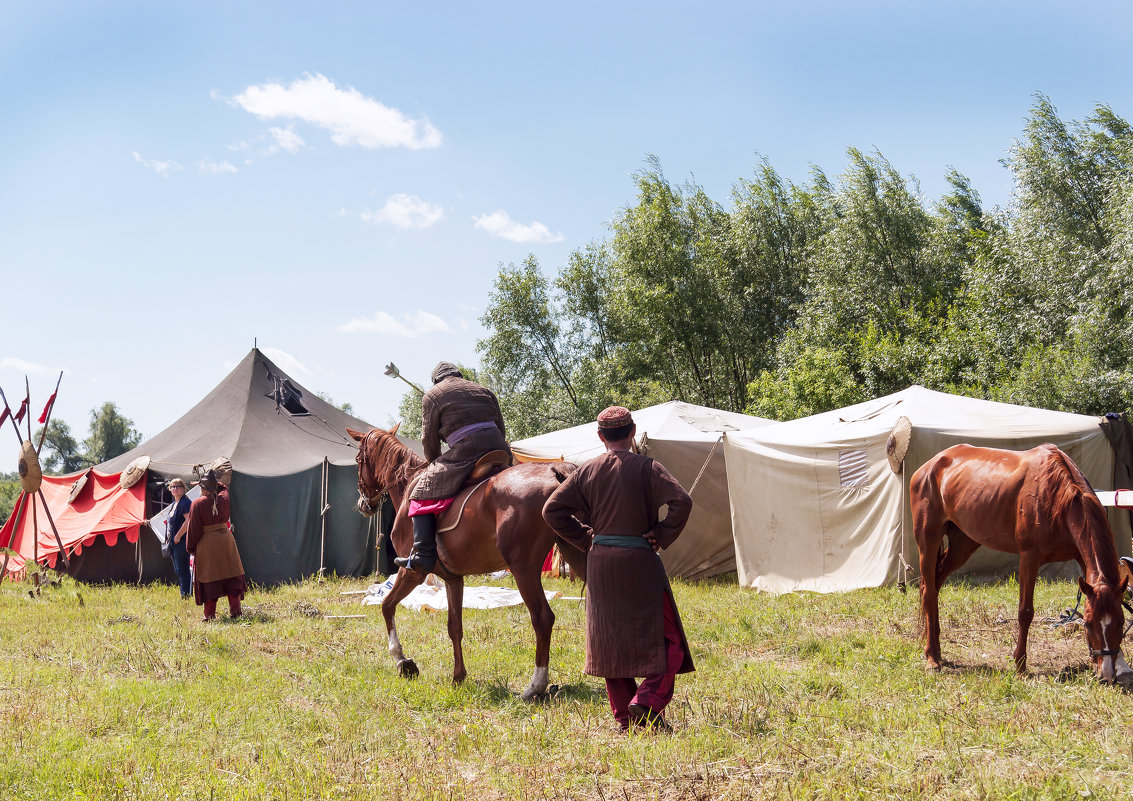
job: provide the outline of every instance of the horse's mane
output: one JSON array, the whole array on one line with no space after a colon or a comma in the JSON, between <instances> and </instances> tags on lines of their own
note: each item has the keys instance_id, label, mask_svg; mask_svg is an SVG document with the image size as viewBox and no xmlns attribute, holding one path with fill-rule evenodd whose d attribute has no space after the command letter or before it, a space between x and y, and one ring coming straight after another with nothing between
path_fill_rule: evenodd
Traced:
<instances>
[{"instance_id":1,"label":"horse's mane","mask_svg":"<svg viewBox=\"0 0 1133 801\"><path fill-rule=\"evenodd\" d=\"M399 440L393 433L381 429L377 429L370 434L377 439L369 450L372 471L387 485L404 492L409 482L428 462Z\"/></svg>"},{"instance_id":2,"label":"horse's mane","mask_svg":"<svg viewBox=\"0 0 1133 801\"><path fill-rule=\"evenodd\" d=\"M1083 537L1088 539L1093 547L1092 556L1096 557L1096 566L1106 584L1115 586L1118 582L1118 558L1112 531L1104 508L1086 477L1062 450L1052 447L1049 451L1049 457L1041 461L1039 483L1039 496L1047 500L1050 519L1055 526L1067 528L1067 517L1074 503L1080 503L1085 522ZM1080 553L1090 568L1086 553ZM1080 552L1083 543L1078 543Z\"/></svg>"}]
</instances>

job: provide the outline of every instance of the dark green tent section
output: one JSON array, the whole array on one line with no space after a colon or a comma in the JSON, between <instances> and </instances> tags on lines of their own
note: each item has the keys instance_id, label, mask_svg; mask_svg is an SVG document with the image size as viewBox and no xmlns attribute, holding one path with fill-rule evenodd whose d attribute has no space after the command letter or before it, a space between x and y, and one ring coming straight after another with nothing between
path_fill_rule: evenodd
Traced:
<instances>
[{"instance_id":1,"label":"dark green tent section","mask_svg":"<svg viewBox=\"0 0 1133 801\"><path fill-rule=\"evenodd\" d=\"M147 515L155 514L170 499L164 484L174 477L195 481L194 466L229 458L234 469L230 489L234 533L248 578L260 584L276 584L317 574L366 575L378 569L378 517L364 518L356 512L357 491L356 446L344 429L368 430L371 426L319 398L281 370L255 347L228 376L192 409L166 429L129 452L98 466L100 472L120 472L137 457L150 456L147 495ZM173 576L168 560L139 559L134 546L113 549L75 574L83 580L156 580ZM420 454L420 443L401 439Z\"/></svg>"}]
</instances>

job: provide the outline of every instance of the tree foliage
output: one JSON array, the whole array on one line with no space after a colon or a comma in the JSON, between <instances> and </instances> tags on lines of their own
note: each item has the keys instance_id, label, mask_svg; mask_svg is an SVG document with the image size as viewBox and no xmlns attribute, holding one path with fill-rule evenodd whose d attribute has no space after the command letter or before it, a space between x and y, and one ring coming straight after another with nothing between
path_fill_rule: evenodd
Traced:
<instances>
[{"instance_id":1,"label":"tree foliage","mask_svg":"<svg viewBox=\"0 0 1133 801\"><path fill-rule=\"evenodd\" d=\"M970 180L952 168L945 175L949 189L937 201L926 201L915 178L903 175L880 153L849 148L846 169L833 180L816 168L805 186L788 183L761 157L752 176L734 184L728 207L715 202L696 182L671 183L654 157L634 177L635 199L612 217L607 238L577 249L553 277L531 256L520 265L502 265L483 322L489 334L479 344L485 373L497 387L514 436L525 436L587 420L608 402L636 407L675 398L785 420L916 385L1086 414L1133 408L1133 279L1133 127L1108 106L1099 104L1085 121L1062 121L1048 97L1038 95L1022 132L1003 162L1015 181L1009 207L986 210Z\"/></svg>"},{"instance_id":2,"label":"tree foliage","mask_svg":"<svg viewBox=\"0 0 1133 801\"><path fill-rule=\"evenodd\" d=\"M115 403L107 401L100 407L91 411L89 432L83 444L84 450L84 461L89 465L97 465L128 451L140 444L142 437L133 427L133 422L121 415Z\"/></svg>"}]
</instances>

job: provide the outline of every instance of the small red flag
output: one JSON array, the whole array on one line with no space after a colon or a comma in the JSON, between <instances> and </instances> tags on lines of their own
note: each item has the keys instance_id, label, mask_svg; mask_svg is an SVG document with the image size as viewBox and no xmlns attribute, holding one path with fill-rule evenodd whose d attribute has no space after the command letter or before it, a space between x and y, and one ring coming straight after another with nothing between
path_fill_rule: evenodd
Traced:
<instances>
[{"instance_id":1,"label":"small red flag","mask_svg":"<svg viewBox=\"0 0 1133 801\"><path fill-rule=\"evenodd\" d=\"M45 424L45 423L55 401L57 394L57 392L51 395L46 404L37 422L41 425ZM0 423L2 423L1 419Z\"/></svg>"},{"instance_id":2,"label":"small red flag","mask_svg":"<svg viewBox=\"0 0 1133 801\"><path fill-rule=\"evenodd\" d=\"M13 417L17 423L22 422L23 418L26 413L30 398L26 398L21 403L19 410L13 415Z\"/></svg>"},{"instance_id":3,"label":"small red flag","mask_svg":"<svg viewBox=\"0 0 1133 801\"><path fill-rule=\"evenodd\" d=\"M8 418L11 413L10 408L5 404L5 409L0 415L0 425L3 425L4 421Z\"/></svg>"}]
</instances>

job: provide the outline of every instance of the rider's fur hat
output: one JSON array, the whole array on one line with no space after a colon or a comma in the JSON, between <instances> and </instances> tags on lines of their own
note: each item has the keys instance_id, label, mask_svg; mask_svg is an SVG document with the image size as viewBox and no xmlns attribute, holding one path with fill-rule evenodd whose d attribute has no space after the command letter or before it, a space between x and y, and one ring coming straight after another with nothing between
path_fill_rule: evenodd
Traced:
<instances>
[{"instance_id":1,"label":"rider's fur hat","mask_svg":"<svg viewBox=\"0 0 1133 801\"><path fill-rule=\"evenodd\" d=\"M445 378L452 377L464 378L463 374L457 366L447 361L440 361L433 370L431 378L434 385Z\"/></svg>"}]
</instances>

